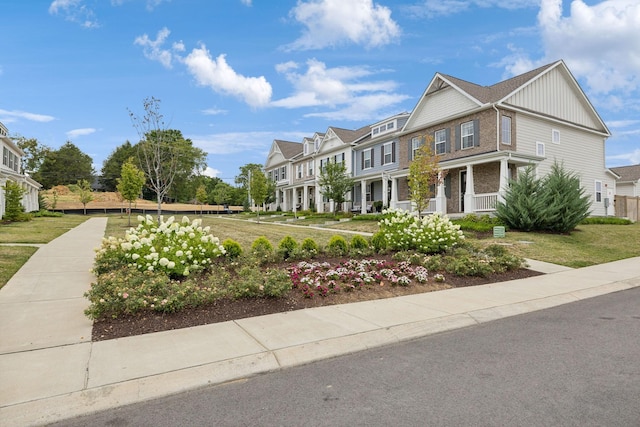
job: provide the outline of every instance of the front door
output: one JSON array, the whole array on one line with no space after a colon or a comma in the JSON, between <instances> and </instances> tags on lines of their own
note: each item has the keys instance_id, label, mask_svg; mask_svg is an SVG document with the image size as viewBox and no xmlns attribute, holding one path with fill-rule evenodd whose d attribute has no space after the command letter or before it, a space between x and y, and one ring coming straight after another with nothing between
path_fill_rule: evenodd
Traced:
<instances>
[{"instance_id":1,"label":"front door","mask_svg":"<svg viewBox=\"0 0 640 427\"><path fill-rule=\"evenodd\" d=\"M466 170L462 170L461 172L460 170L460 192L459 190L460 198L459 204L460 208L460 212L463 213L464 211L464 203L466 188L467 175L467 171Z\"/></svg>"}]
</instances>

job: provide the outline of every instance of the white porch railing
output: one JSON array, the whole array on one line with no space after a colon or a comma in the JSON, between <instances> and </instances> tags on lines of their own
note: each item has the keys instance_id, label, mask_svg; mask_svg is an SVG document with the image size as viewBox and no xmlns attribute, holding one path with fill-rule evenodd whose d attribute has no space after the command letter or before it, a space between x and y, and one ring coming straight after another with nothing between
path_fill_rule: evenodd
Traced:
<instances>
[{"instance_id":1,"label":"white porch railing","mask_svg":"<svg viewBox=\"0 0 640 427\"><path fill-rule=\"evenodd\" d=\"M498 198L498 193L485 193L483 194L478 194L474 196L474 203L476 212L489 211L494 211Z\"/></svg>"}]
</instances>

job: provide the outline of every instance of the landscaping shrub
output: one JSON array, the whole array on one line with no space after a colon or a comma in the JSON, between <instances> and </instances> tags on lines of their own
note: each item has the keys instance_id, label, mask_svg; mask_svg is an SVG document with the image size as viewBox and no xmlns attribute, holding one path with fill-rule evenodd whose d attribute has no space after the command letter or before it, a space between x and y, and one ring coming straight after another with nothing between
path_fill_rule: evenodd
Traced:
<instances>
[{"instance_id":1,"label":"landscaping shrub","mask_svg":"<svg viewBox=\"0 0 640 427\"><path fill-rule=\"evenodd\" d=\"M226 256L231 259L238 258L242 253L242 249L239 243L232 239L228 238L223 241L222 244L226 252Z\"/></svg>"},{"instance_id":2,"label":"landscaping shrub","mask_svg":"<svg viewBox=\"0 0 640 427\"><path fill-rule=\"evenodd\" d=\"M387 242L386 237L384 232L381 231L377 231L371 238L371 246L374 248L375 252L380 253L385 252L387 248Z\"/></svg>"},{"instance_id":3,"label":"landscaping shrub","mask_svg":"<svg viewBox=\"0 0 640 427\"><path fill-rule=\"evenodd\" d=\"M145 217L138 216L140 223L137 228L130 228L123 239L116 239L112 237L103 240L102 247L97 251L95 273L99 274L110 267L102 258L114 263L113 268L118 268L124 262L141 270L154 271L161 271L173 276L187 276L193 272L202 270L211 263L211 259L224 255L225 251L218 238L209 234L210 227L201 228L201 219L196 219L192 222L185 216L180 223L175 222L174 217L170 217L166 222L156 223L154 218L149 215Z\"/></svg>"},{"instance_id":4,"label":"landscaping shrub","mask_svg":"<svg viewBox=\"0 0 640 427\"><path fill-rule=\"evenodd\" d=\"M32 217L24 211L24 207L22 204L22 198L26 191L17 183L7 179L3 189L5 193L5 211L2 219L5 221L29 221Z\"/></svg>"},{"instance_id":5,"label":"landscaping shrub","mask_svg":"<svg viewBox=\"0 0 640 427\"><path fill-rule=\"evenodd\" d=\"M488 215L484 215L480 216L474 214L470 214L463 217L464 218L456 219L452 220L453 223L459 225L461 230L467 231L484 232L488 232L492 231L494 226L504 225L500 219L496 217L492 217Z\"/></svg>"},{"instance_id":6,"label":"landscaping shrub","mask_svg":"<svg viewBox=\"0 0 640 427\"><path fill-rule=\"evenodd\" d=\"M336 256L342 256L348 254L348 245L346 240L342 236L338 235L333 235L330 239L327 245L327 250L331 255Z\"/></svg>"},{"instance_id":7,"label":"landscaping shrub","mask_svg":"<svg viewBox=\"0 0 640 427\"><path fill-rule=\"evenodd\" d=\"M358 255L360 256L364 255L368 255L372 252L370 248L369 242L361 235L354 235L351 240L349 246L349 253L354 256Z\"/></svg>"},{"instance_id":8,"label":"landscaping shrub","mask_svg":"<svg viewBox=\"0 0 640 427\"><path fill-rule=\"evenodd\" d=\"M541 179L536 179L533 167L529 167L523 172L519 174L518 179L510 181L510 185L505 196L505 201L496 203L496 216L510 228L526 231L532 231L543 230L562 233L566 233L572 230L589 215L590 199L580 184L580 179L577 174L565 171L561 164L554 163L549 174Z\"/></svg>"},{"instance_id":9,"label":"landscaping shrub","mask_svg":"<svg viewBox=\"0 0 640 427\"><path fill-rule=\"evenodd\" d=\"M633 224L633 221L625 218L611 217L589 217L584 219L579 223L589 225L597 224L595 225L602 225L606 224L613 225L628 225Z\"/></svg>"},{"instance_id":10,"label":"landscaping shrub","mask_svg":"<svg viewBox=\"0 0 640 427\"><path fill-rule=\"evenodd\" d=\"M284 259L290 258L298 247L298 243L290 236L285 236L279 243L278 250Z\"/></svg>"},{"instance_id":11,"label":"landscaping shrub","mask_svg":"<svg viewBox=\"0 0 640 427\"><path fill-rule=\"evenodd\" d=\"M306 252L310 254L316 255L318 253L319 249L318 245L313 238L308 237L303 240L301 244L301 249Z\"/></svg>"},{"instance_id":12,"label":"landscaping shrub","mask_svg":"<svg viewBox=\"0 0 640 427\"><path fill-rule=\"evenodd\" d=\"M264 236L260 236L253 242L251 247L252 253L261 263L267 262L272 259L274 250L272 245L270 241Z\"/></svg>"},{"instance_id":13,"label":"landscaping shrub","mask_svg":"<svg viewBox=\"0 0 640 427\"><path fill-rule=\"evenodd\" d=\"M292 282L287 271L283 269L268 269L264 275L264 283L263 292L265 296L272 297L281 297L283 296L292 289Z\"/></svg>"},{"instance_id":14,"label":"landscaping shrub","mask_svg":"<svg viewBox=\"0 0 640 427\"><path fill-rule=\"evenodd\" d=\"M388 248L396 250L417 250L424 253L438 253L454 246L463 240L464 236L459 226L452 223L449 218L436 213L420 218L407 211L396 209L385 210L386 218L380 221L380 231L384 233Z\"/></svg>"}]
</instances>

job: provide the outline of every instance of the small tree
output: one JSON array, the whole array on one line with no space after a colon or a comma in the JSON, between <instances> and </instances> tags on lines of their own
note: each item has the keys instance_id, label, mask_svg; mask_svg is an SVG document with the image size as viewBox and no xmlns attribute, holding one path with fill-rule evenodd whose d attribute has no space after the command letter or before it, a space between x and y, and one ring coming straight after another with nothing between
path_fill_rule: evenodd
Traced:
<instances>
[{"instance_id":1,"label":"small tree","mask_svg":"<svg viewBox=\"0 0 640 427\"><path fill-rule=\"evenodd\" d=\"M136 167L133 157L131 157L121 166L121 177L116 179L117 183L116 188L122 197L129 202L128 215L128 226L131 226L131 205L139 196L145 183L145 173Z\"/></svg>"},{"instance_id":2,"label":"small tree","mask_svg":"<svg viewBox=\"0 0 640 427\"><path fill-rule=\"evenodd\" d=\"M425 142L417 151L414 160L410 163L408 176L409 198L415 203L419 218L423 211L427 209L431 198L434 197L434 188L441 183L442 175L439 165L439 156L432 152L430 138L426 138Z\"/></svg>"},{"instance_id":3,"label":"small tree","mask_svg":"<svg viewBox=\"0 0 640 427\"><path fill-rule=\"evenodd\" d=\"M579 223L589 215L590 203L590 199L580 184L580 179L577 174L566 171L562 164L554 163L549 174L543 179L541 185L544 191L544 195L543 199L545 207L546 215L544 219L544 228L551 231L562 233L567 233L574 229Z\"/></svg>"},{"instance_id":4,"label":"small tree","mask_svg":"<svg viewBox=\"0 0 640 427\"><path fill-rule=\"evenodd\" d=\"M318 183L321 188L322 194L335 202L334 210L334 214L341 209L343 203L345 202L347 193L352 190L355 180L347 173L345 164L342 162L330 162L321 169Z\"/></svg>"},{"instance_id":5,"label":"small tree","mask_svg":"<svg viewBox=\"0 0 640 427\"><path fill-rule=\"evenodd\" d=\"M201 216L202 216L203 204L207 202L208 198L208 196L205 185L202 184L197 188L196 193L196 199L197 201L200 205L201 212Z\"/></svg>"},{"instance_id":6,"label":"small tree","mask_svg":"<svg viewBox=\"0 0 640 427\"><path fill-rule=\"evenodd\" d=\"M17 183L8 179L4 187L5 195L5 208L4 219L8 221L25 221L29 220L29 216L25 214L25 210L22 204L22 197L26 194L26 190Z\"/></svg>"},{"instance_id":7,"label":"small tree","mask_svg":"<svg viewBox=\"0 0 640 427\"><path fill-rule=\"evenodd\" d=\"M258 206L257 213L257 219L259 223L259 205L264 203L266 199L268 189L267 178L262 171L254 171L250 173L250 183L249 192L251 197Z\"/></svg>"},{"instance_id":8,"label":"small tree","mask_svg":"<svg viewBox=\"0 0 640 427\"><path fill-rule=\"evenodd\" d=\"M496 207L496 216L504 223L511 228L526 231L538 230L542 227L544 211L546 202L541 191L541 183L535 176L535 172L534 167L530 166L518 174L517 179L510 181L504 198L504 202L497 202Z\"/></svg>"},{"instance_id":9,"label":"small tree","mask_svg":"<svg viewBox=\"0 0 640 427\"><path fill-rule=\"evenodd\" d=\"M84 215L86 215L86 205L94 199L93 192L90 185L89 181L85 180L78 180L77 183L78 189L78 193L80 201L83 205Z\"/></svg>"}]
</instances>

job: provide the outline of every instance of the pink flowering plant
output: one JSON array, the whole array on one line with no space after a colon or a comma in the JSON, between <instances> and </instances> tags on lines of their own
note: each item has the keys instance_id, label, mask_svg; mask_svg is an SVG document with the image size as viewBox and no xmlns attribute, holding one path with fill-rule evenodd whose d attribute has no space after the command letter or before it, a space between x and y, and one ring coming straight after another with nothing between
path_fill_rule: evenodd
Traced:
<instances>
[{"instance_id":1,"label":"pink flowering plant","mask_svg":"<svg viewBox=\"0 0 640 427\"><path fill-rule=\"evenodd\" d=\"M111 237L104 239L101 248L97 251L95 272L99 274L112 267L118 268L123 264L136 267L139 271L155 271L164 272L173 277L187 276L193 272L202 270L211 263L212 259L225 255L225 250L218 238L211 235L209 227L201 227L201 219L190 221L185 215L180 222L176 222L173 216L158 225L152 216L138 216L139 225L127 231L124 238L118 239Z\"/></svg>"},{"instance_id":2,"label":"pink flowering plant","mask_svg":"<svg viewBox=\"0 0 640 427\"><path fill-rule=\"evenodd\" d=\"M426 283L428 279L428 270L422 266L415 266L406 261L397 262L378 259L351 259L335 265L325 262L311 262L301 261L289 269L289 273L294 289L299 289L305 297L311 298L315 295L326 296L331 293L347 292L371 286L408 286L414 283Z\"/></svg>"},{"instance_id":3,"label":"pink flowering plant","mask_svg":"<svg viewBox=\"0 0 640 427\"><path fill-rule=\"evenodd\" d=\"M383 212L384 218L379 221L380 231L384 236L389 249L402 251L413 250L428 254L444 252L463 241L464 237L459 225L453 224L446 215L441 215L437 213L420 218L411 212L400 209L388 209Z\"/></svg>"}]
</instances>

